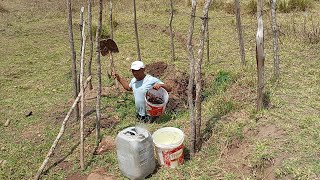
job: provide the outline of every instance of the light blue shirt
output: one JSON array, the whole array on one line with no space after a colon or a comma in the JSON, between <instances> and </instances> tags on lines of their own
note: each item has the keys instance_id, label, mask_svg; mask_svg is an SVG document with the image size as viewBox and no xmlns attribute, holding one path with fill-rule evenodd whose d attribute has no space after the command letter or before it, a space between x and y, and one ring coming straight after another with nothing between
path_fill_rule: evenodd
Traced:
<instances>
[{"instance_id":1,"label":"light blue shirt","mask_svg":"<svg viewBox=\"0 0 320 180\"><path fill-rule=\"evenodd\" d=\"M157 83L164 84L159 79L154 77L150 75L146 75L143 80L137 81L137 79L136 78L132 78L129 84L129 87L132 88L135 100L135 104L137 113L141 116L145 116L146 112L145 95L148 90L152 88L155 83Z\"/></svg>"}]
</instances>

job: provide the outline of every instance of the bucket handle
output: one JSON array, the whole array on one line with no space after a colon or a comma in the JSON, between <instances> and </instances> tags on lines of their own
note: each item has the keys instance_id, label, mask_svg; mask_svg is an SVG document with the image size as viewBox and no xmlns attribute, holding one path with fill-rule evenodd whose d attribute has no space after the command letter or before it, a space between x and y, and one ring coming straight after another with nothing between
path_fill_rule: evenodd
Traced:
<instances>
[{"instance_id":1,"label":"bucket handle","mask_svg":"<svg viewBox=\"0 0 320 180\"><path fill-rule=\"evenodd\" d=\"M133 130L129 130L124 133L125 135L136 136L137 132Z\"/></svg>"},{"instance_id":2,"label":"bucket handle","mask_svg":"<svg viewBox=\"0 0 320 180\"><path fill-rule=\"evenodd\" d=\"M135 128L128 130L125 132L124 133L125 135L130 136L137 136L138 135L138 138L143 138L141 139L145 138L145 135L143 134L139 134L138 133Z\"/></svg>"}]
</instances>

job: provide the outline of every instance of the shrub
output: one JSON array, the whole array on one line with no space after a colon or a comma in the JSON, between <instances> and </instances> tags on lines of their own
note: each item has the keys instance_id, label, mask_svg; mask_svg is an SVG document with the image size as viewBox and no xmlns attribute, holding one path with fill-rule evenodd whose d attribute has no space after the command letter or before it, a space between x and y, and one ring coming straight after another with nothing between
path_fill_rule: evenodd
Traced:
<instances>
[{"instance_id":1,"label":"shrub","mask_svg":"<svg viewBox=\"0 0 320 180\"><path fill-rule=\"evenodd\" d=\"M257 10L257 1L255 0L250 0L248 4L246 5L246 9L249 14L256 14Z\"/></svg>"},{"instance_id":2,"label":"shrub","mask_svg":"<svg viewBox=\"0 0 320 180\"><path fill-rule=\"evenodd\" d=\"M282 12L287 13L294 10L302 11L306 11L309 8L311 8L312 4L311 0L281 0L277 2L277 6L279 11Z\"/></svg>"},{"instance_id":3,"label":"shrub","mask_svg":"<svg viewBox=\"0 0 320 180\"><path fill-rule=\"evenodd\" d=\"M267 91L265 93L264 91L263 98L263 107L265 108L269 108L271 104L271 92Z\"/></svg>"},{"instance_id":4,"label":"shrub","mask_svg":"<svg viewBox=\"0 0 320 180\"><path fill-rule=\"evenodd\" d=\"M218 104L218 109L219 115L223 116L224 115L228 114L230 112L234 109L234 105L233 102L229 101L222 101L224 102L220 102L219 106Z\"/></svg>"},{"instance_id":5,"label":"shrub","mask_svg":"<svg viewBox=\"0 0 320 180\"><path fill-rule=\"evenodd\" d=\"M229 72L221 71L219 71L214 81L214 87L215 91L220 90L224 91L229 84L230 84L231 80L232 80L231 75Z\"/></svg>"},{"instance_id":6,"label":"shrub","mask_svg":"<svg viewBox=\"0 0 320 180\"><path fill-rule=\"evenodd\" d=\"M214 1L212 4L211 2L211 7L210 8L211 10L218 9L219 9L224 6L224 1L220 0L218 0Z\"/></svg>"},{"instance_id":7,"label":"shrub","mask_svg":"<svg viewBox=\"0 0 320 180\"><path fill-rule=\"evenodd\" d=\"M115 28L119 25L118 20L117 22L114 16L113 16L112 20L113 28Z\"/></svg>"},{"instance_id":8,"label":"shrub","mask_svg":"<svg viewBox=\"0 0 320 180\"><path fill-rule=\"evenodd\" d=\"M277 5L279 11L282 12L286 13L290 11L289 5L287 0L281 0L283 1L279 1Z\"/></svg>"},{"instance_id":9,"label":"shrub","mask_svg":"<svg viewBox=\"0 0 320 180\"><path fill-rule=\"evenodd\" d=\"M314 44L318 44L320 41L320 27L313 27L313 29L311 31L307 32L306 32L305 36L306 36L309 43Z\"/></svg>"},{"instance_id":10,"label":"shrub","mask_svg":"<svg viewBox=\"0 0 320 180\"><path fill-rule=\"evenodd\" d=\"M108 28L107 25L102 25L101 32L101 38L104 39L110 38L110 33ZM92 26L92 31L94 38L96 33L97 27L97 26L98 25L94 24Z\"/></svg>"},{"instance_id":11,"label":"shrub","mask_svg":"<svg viewBox=\"0 0 320 180\"><path fill-rule=\"evenodd\" d=\"M230 14L235 14L236 13L235 8L235 2L233 1L228 1L224 3L223 7L225 12L229 13Z\"/></svg>"},{"instance_id":12,"label":"shrub","mask_svg":"<svg viewBox=\"0 0 320 180\"><path fill-rule=\"evenodd\" d=\"M311 8L311 1L309 0L290 0L289 3L288 3L291 10L295 10L306 11L310 6Z\"/></svg>"}]
</instances>

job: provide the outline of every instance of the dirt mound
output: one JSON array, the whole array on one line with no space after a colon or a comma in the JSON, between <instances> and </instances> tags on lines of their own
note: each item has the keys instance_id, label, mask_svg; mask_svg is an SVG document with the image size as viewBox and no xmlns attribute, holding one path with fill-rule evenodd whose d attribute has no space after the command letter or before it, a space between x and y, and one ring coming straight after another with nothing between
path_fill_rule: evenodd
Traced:
<instances>
[{"instance_id":1,"label":"dirt mound","mask_svg":"<svg viewBox=\"0 0 320 180\"><path fill-rule=\"evenodd\" d=\"M95 152L94 153L95 155L99 155L102 154L107 151L115 150L116 145L115 144L115 139L110 136L107 136L103 138L99 144L99 145Z\"/></svg>"},{"instance_id":2,"label":"dirt mound","mask_svg":"<svg viewBox=\"0 0 320 180\"><path fill-rule=\"evenodd\" d=\"M162 77L164 75L166 68L167 70L168 65L164 62L160 61L162 62L151 63L153 64L147 64L145 68L146 69L146 73L156 77Z\"/></svg>"},{"instance_id":3,"label":"dirt mound","mask_svg":"<svg viewBox=\"0 0 320 180\"><path fill-rule=\"evenodd\" d=\"M146 65L146 73L161 79L164 83L171 85L172 89L172 90L169 94L169 101L167 105L166 110L169 112L178 112L187 108L187 99L188 99L187 95L188 79L188 75L185 73L180 72L175 69L174 65L172 65L168 66L165 62L161 61Z\"/></svg>"}]
</instances>

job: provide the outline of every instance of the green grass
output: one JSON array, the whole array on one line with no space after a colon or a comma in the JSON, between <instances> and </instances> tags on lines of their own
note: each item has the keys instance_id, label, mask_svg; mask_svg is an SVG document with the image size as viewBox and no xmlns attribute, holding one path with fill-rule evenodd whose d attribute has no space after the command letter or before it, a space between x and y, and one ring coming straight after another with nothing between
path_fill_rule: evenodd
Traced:
<instances>
[{"instance_id":1,"label":"green grass","mask_svg":"<svg viewBox=\"0 0 320 180\"><path fill-rule=\"evenodd\" d=\"M319 114L320 99L319 78L320 70L319 43L310 43L298 34L303 28L304 12L278 13L278 22L281 28L280 42L280 79L274 81L273 72L273 58L272 33L268 13L264 13L266 66L265 71L265 95L270 107L260 112L255 112L256 84L255 39L256 29L256 17L248 14L242 14L247 64L245 68L241 66L234 18L214 5L209 14L213 18L209 20L210 36L210 63L205 55L203 68L205 83L203 109L203 130L206 134L204 143L200 152L191 160L186 160L184 164L174 169L161 168L149 179L253 179L257 177L265 178L264 172L272 161L276 162L271 175L280 179L316 179L320 177L319 146L320 123ZM43 1L30 0L21 2L15 0L0 2L0 41L4 42L0 49L1 58L0 65L0 160L7 161L0 166L0 179L31 179L41 164L58 132L62 121L70 106L72 97L71 70L67 23L65 2L53 0ZM78 123L71 119L54 156L47 166L48 170L42 179L61 179L73 173L88 174L97 167L103 167L110 174L119 179L124 179L117 165L116 151L109 151L101 155L91 155L95 145L95 131L86 138L86 153L85 160L87 167L82 173L79 166ZM141 51L143 59L146 63L161 61L171 64L170 37L162 31L168 27L168 4L161 1L145 1L137 3L138 9L137 16ZM114 34L120 52L114 55L116 70L128 79L132 76L129 70L130 63L137 58L133 24L132 1L114 1L114 18L117 23ZM102 135L116 137L117 133L126 127L136 125L133 97L131 93L123 93L118 95L102 96L102 116L118 118L119 123L112 128L102 130ZM188 72L189 68L188 56L185 43L180 40L186 40L188 34L190 6L181 1L175 1L175 15L173 25L176 35L175 42L177 61L173 63L179 70ZM186 133L185 146L188 151L189 135L189 120L188 111L165 115L158 123L146 124L146 128L151 132L165 126L173 126L181 129ZM80 33L78 28L80 1L73 1L75 46L79 60ZM237 162L244 162L241 155L237 156L236 145L240 151L249 150L245 163L250 170L237 171L234 167L237 163L228 161L228 156L234 157ZM308 10L307 29L312 27L309 17L319 17L320 7L319 1L313 1L313 6ZM109 61L109 57L102 57L103 87L114 84L106 76ZM53 164L63 157L72 164L69 171ZM86 117L85 128L94 128L95 112ZM194 45L196 55L200 22L197 17L195 26ZM93 81L95 88L97 84L95 56L93 62ZM106 11L103 12L106 35L109 29ZM95 100L88 102L87 107L95 109ZM263 136L263 131L272 131L271 136ZM197 16L201 16L203 7L198 7ZM9 127L3 127L8 118L10 122ZM93 18L97 18L97 5ZM33 116L25 117L32 110ZM243 1L243 7L250 1ZM314 25L320 22L314 18Z\"/></svg>"}]
</instances>

